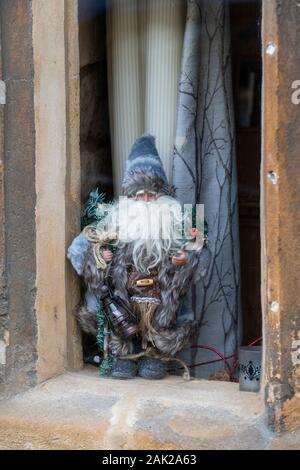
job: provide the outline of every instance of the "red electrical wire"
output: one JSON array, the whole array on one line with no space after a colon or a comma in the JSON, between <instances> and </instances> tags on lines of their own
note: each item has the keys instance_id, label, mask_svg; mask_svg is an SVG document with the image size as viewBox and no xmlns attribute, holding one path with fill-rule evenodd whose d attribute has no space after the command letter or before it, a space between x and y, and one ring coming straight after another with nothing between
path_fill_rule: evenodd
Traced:
<instances>
[{"instance_id":1,"label":"red electrical wire","mask_svg":"<svg viewBox=\"0 0 300 470\"><path fill-rule=\"evenodd\" d=\"M218 355L221 359L222 360L223 360L229 371L230 374L231 372L231 367L229 363L228 362L227 358L219 352L219 351L212 347L199 345L200 346L192 346L192 349L204 349L209 350L213 352Z\"/></svg>"},{"instance_id":2,"label":"red electrical wire","mask_svg":"<svg viewBox=\"0 0 300 470\"><path fill-rule=\"evenodd\" d=\"M249 346L253 346L258 342L262 341L262 339L264 338L260 337L258 338L248 345Z\"/></svg>"},{"instance_id":3,"label":"red electrical wire","mask_svg":"<svg viewBox=\"0 0 300 470\"><path fill-rule=\"evenodd\" d=\"M223 360L229 372L230 378L232 381L235 370L239 364L239 360L237 358L236 360L232 367L230 365L228 361L228 360L233 358L237 356L239 354L236 352L230 356L226 357L219 352L219 351L212 347L200 345L199 345L192 346L192 349L205 349L215 353L216 354L221 358L219 359L213 360L195 364L188 367L193 367L210 364L222 361ZM259 337L248 345L249 346L254 346L254 345L262 340L262 337Z\"/></svg>"},{"instance_id":4,"label":"red electrical wire","mask_svg":"<svg viewBox=\"0 0 300 470\"><path fill-rule=\"evenodd\" d=\"M218 359L212 360L198 363L194 364L193 364L187 367L191 368L199 366L206 365L222 361L224 360L220 358ZM227 360L231 359L235 357L236 357L236 353L232 354L234 355L228 356L226 358Z\"/></svg>"}]
</instances>

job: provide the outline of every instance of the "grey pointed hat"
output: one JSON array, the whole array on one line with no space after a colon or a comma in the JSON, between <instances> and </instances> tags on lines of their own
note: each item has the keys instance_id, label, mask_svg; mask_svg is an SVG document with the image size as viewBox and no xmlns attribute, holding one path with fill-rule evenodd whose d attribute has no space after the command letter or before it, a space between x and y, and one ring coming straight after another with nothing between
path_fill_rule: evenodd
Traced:
<instances>
[{"instance_id":1,"label":"grey pointed hat","mask_svg":"<svg viewBox=\"0 0 300 470\"><path fill-rule=\"evenodd\" d=\"M155 143L155 137L149 134L144 134L137 139L133 145L128 159L125 173L122 185L123 195L132 196L138 191L143 190L154 191L158 193L169 194L173 194L173 188L170 187L160 158Z\"/></svg>"}]
</instances>

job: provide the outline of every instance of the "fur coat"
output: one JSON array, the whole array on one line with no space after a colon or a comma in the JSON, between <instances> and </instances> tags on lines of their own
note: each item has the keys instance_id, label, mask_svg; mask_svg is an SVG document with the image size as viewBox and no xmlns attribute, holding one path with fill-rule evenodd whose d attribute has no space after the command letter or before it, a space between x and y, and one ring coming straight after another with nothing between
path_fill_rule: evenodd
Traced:
<instances>
[{"instance_id":1,"label":"fur coat","mask_svg":"<svg viewBox=\"0 0 300 470\"><path fill-rule=\"evenodd\" d=\"M174 266L170 260L162 266L158 266L158 279L160 287L161 302L154 313L153 324L155 332L153 337L156 349L163 355L174 355L179 351L188 346L197 329L197 322L191 319L180 322L180 313L186 296L199 262L199 251L187 251L188 263L183 266ZM80 268L76 271L83 276L87 289L83 301L78 308L76 314L77 319L83 331L96 336L97 330L96 313L95 306L99 297L104 278L104 272L97 268L92 249L91 243L87 242L80 261ZM109 271L110 282L114 290L115 295L119 297L130 307L130 302L127 290L127 282L128 278L127 267L132 263L131 248L129 243L119 247L113 258ZM131 340L123 340L112 333L110 341L110 349L114 355L121 355L133 353L133 346ZM68 252L68 256L74 266L74 256L75 248L74 241Z\"/></svg>"}]
</instances>

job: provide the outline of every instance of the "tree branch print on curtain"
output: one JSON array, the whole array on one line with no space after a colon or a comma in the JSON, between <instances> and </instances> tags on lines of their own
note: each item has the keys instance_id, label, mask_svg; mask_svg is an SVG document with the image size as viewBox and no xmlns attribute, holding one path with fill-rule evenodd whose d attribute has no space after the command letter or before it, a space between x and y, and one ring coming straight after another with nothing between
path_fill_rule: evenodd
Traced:
<instances>
[{"instance_id":1,"label":"tree branch print on curtain","mask_svg":"<svg viewBox=\"0 0 300 470\"><path fill-rule=\"evenodd\" d=\"M240 341L241 319L238 217L236 164L235 159L235 138L233 108L231 75L229 5L225 0L188 0L188 6L179 94L176 140L174 150L173 173L173 182L177 189L177 197L184 203L203 203L208 226L209 248L211 256L209 267L204 277L200 275L190 294L190 301L197 318L200 322L199 332L196 344L213 346L228 357L237 350ZM217 358L209 352L197 349L192 349L184 353L184 359L192 364ZM194 368L195 375L205 377L217 370L224 368L222 363Z\"/></svg>"}]
</instances>

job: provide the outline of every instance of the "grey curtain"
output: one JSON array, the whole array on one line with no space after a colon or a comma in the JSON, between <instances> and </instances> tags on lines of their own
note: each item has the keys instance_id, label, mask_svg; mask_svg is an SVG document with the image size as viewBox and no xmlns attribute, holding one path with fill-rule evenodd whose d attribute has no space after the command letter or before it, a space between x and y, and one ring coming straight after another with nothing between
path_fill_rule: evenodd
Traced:
<instances>
[{"instance_id":1,"label":"grey curtain","mask_svg":"<svg viewBox=\"0 0 300 470\"><path fill-rule=\"evenodd\" d=\"M212 346L226 356L233 354L237 349L240 341L241 321L237 184L235 153L235 141L231 73L229 8L226 0L189 0L185 32L181 75L179 87L179 96L176 137L173 160L173 183L177 189L177 196L184 203L203 203L209 234L209 248L211 257L208 269L204 276L199 275L198 280L192 288L189 300L197 317L201 323L196 344ZM182 353L184 359L190 364L217 359L216 355L205 350L191 349ZM218 370L225 367L222 362L216 364L193 368L196 376L207 377Z\"/></svg>"},{"instance_id":2,"label":"grey curtain","mask_svg":"<svg viewBox=\"0 0 300 470\"><path fill-rule=\"evenodd\" d=\"M180 72L186 12L186 0L107 0L107 41L108 75L111 138L115 197L121 193L121 183L128 155L135 139L145 132L156 135L156 144L163 162L167 176L171 177L172 157L176 125L177 89Z\"/></svg>"}]
</instances>

